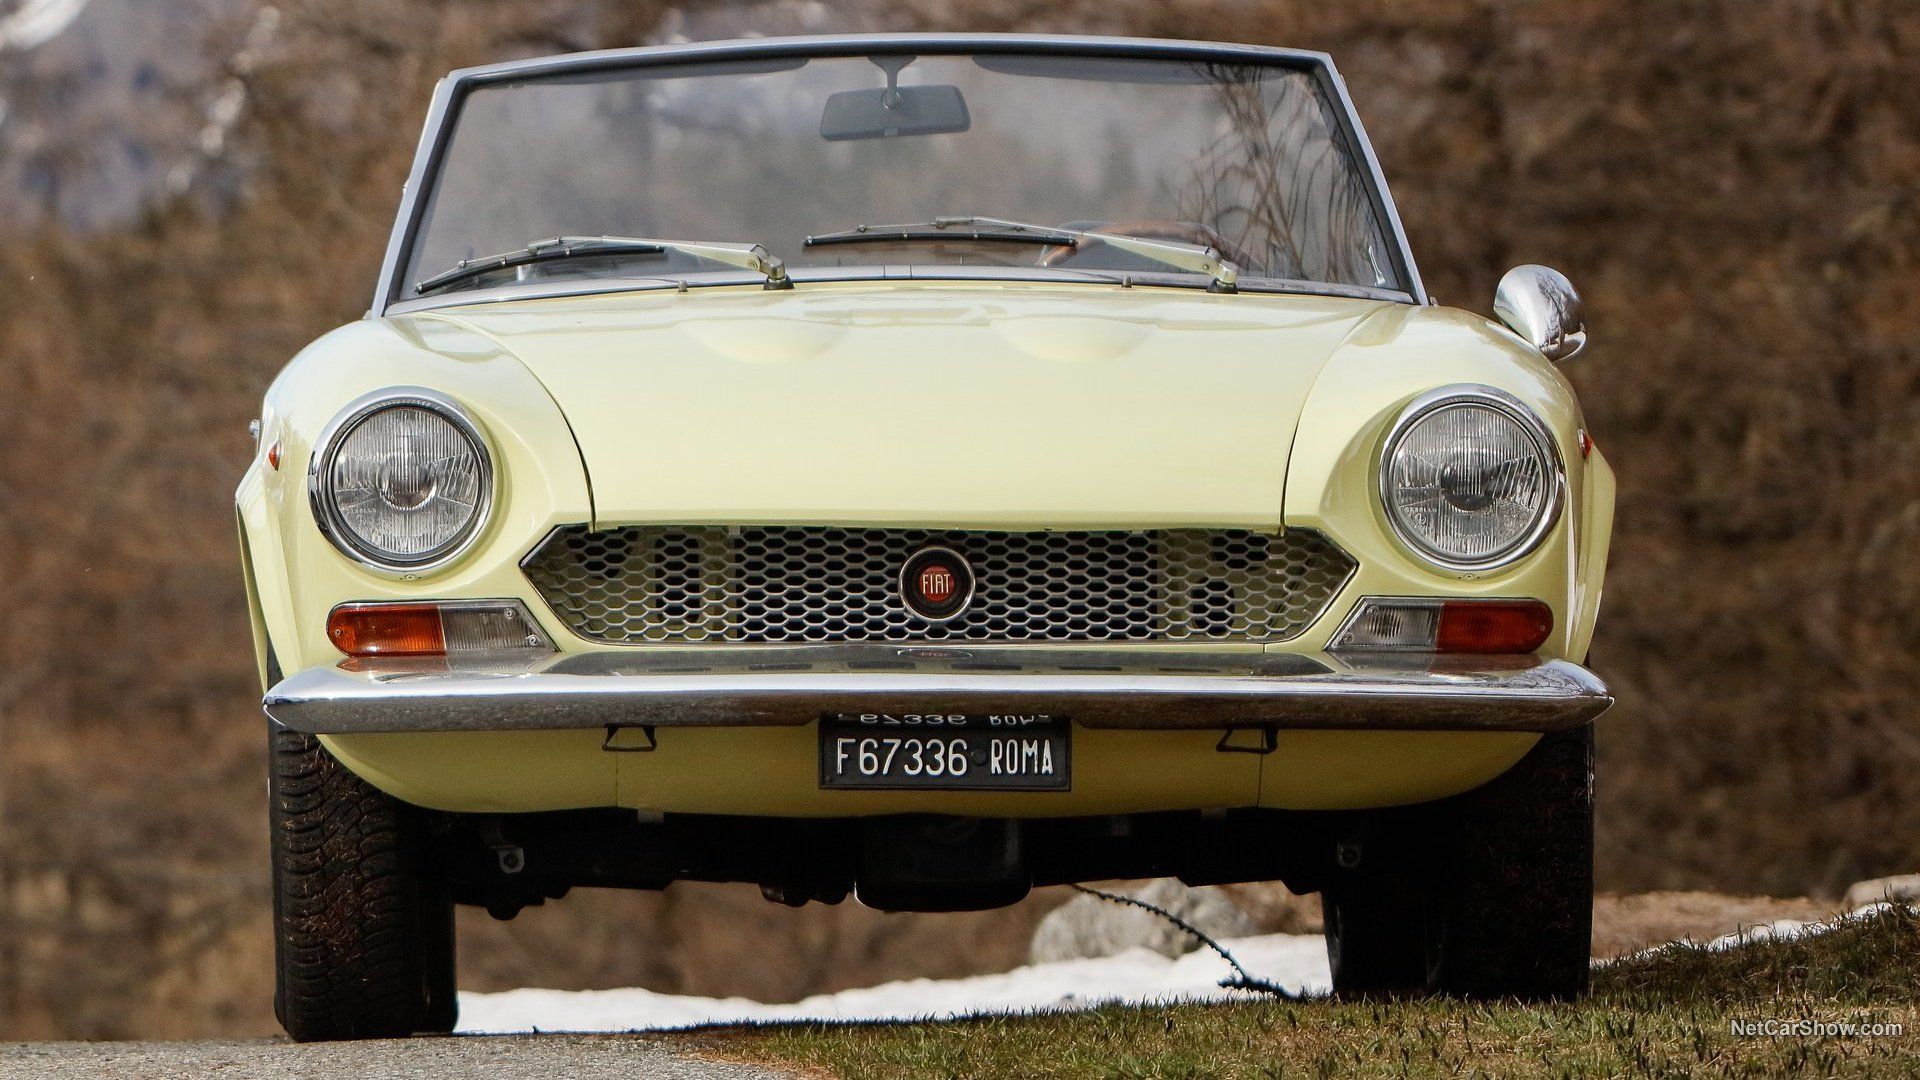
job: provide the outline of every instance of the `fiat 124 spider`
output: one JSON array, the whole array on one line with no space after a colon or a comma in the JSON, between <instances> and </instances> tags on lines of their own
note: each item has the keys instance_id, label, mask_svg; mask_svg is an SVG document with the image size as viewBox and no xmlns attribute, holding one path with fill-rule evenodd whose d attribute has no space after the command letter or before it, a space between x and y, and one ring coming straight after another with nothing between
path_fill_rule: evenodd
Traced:
<instances>
[{"instance_id":1,"label":"fiat 124 spider","mask_svg":"<svg viewBox=\"0 0 1920 1080\"><path fill-rule=\"evenodd\" d=\"M1591 895L1591 725L1611 697L1586 668L1611 528L1614 481L1557 366L1585 343L1578 298L1561 275L1536 265L1508 272L1488 318L1430 300L1345 86L1326 55L1237 45L988 35L774 39L581 54L458 70L438 86L367 317L324 335L292 360L267 392L237 511L268 723L279 1018L297 1040L445 1031L455 1023L453 917L462 904L505 918L579 887L658 889L680 880L752 883L771 900L938 912L1009 904L1040 884L1167 875L1196 884L1275 879L1322 895L1335 990L1561 997L1585 987Z\"/></svg>"}]
</instances>

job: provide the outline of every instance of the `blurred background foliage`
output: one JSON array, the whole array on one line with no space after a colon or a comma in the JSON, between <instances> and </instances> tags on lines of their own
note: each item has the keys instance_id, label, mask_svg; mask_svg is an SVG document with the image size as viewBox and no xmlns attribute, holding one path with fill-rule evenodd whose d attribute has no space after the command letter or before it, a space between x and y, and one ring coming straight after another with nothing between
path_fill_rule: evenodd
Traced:
<instances>
[{"instance_id":1,"label":"blurred background foliage","mask_svg":"<svg viewBox=\"0 0 1920 1080\"><path fill-rule=\"evenodd\" d=\"M1621 697L1601 726L1599 882L1613 891L1667 886L1830 895L1855 878L1915 869L1920 836L1920 372L1920 11L1908 0L895 0L687 4L557 0L0 0L0 657L0 1037L121 1037L272 1032L261 724L236 560L230 492L251 451L245 428L270 377L304 342L363 311L432 84L447 69L501 58L687 38L852 30L973 29L1211 38L1325 49L1339 61L1387 169L1428 283L1442 301L1485 312L1501 271L1534 260L1565 269L1587 297L1595 344L1570 369L1599 442L1621 475L1618 529L1594 663ZM1005 912L940 918L767 908L750 887L678 887L663 895L579 895L502 926L470 912L461 924L464 987L625 985L778 998L912 974L949 974L1017 963L1044 897Z\"/></svg>"}]
</instances>

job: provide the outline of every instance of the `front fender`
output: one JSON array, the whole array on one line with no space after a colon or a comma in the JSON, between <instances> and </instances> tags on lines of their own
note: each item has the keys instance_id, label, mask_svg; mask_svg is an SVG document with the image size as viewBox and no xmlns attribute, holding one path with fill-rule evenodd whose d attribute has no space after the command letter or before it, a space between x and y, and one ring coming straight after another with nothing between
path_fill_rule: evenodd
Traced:
<instances>
[{"instance_id":1,"label":"front fender","mask_svg":"<svg viewBox=\"0 0 1920 1080\"><path fill-rule=\"evenodd\" d=\"M1290 460L1285 506L1287 526L1314 529L1332 537L1363 564L1345 596L1408 595L1532 597L1548 603L1555 611L1555 630L1541 652L1577 661L1585 655L1596 615L1612 514L1613 476L1599 455L1582 456L1580 433L1585 423L1571 385L1553 365L1501 328L1474 314L1441 307L1383 307L1355 330L1324 366L1307 400ZM1376 481L1385 434L1407 404L1426 391L1453 384L1478 384L1507 392L1537 414L1551 433L1566 468L1566 491L1555 526L1533 552L1509 566L1482 572L1460 572L1436 567L1414 554L1393 534L1379 500Z\"/></svg>"},{"instance_id":2,"label":"front fender","mask_svg":"<svg viewBox=\"0 0 1920 1080\"><path fill-rule=\"evenodd\" d=\"M269 646L285 671L339 659L323 632L326 613L339 603L351 600L404 599L429 593L437 597L527 597L528 588L517 567L520 558L558 524L593 520L591 493L573 436L559 408L525 365L490 339L433 316L367 320L332 331L299 353L268 389L263 407L260 448L236 491L242 551L263 678ZM345 406L371 391L407 385L431 387L457 400L481 426L494 459L497 488L493 514L478 540L456 562L421 575L397 575L368 568L342 555L321 533L314 519L308 488L308 464L322 430ZM279 466L272 466L267 451L278 446ZM557 640L561 628L547 627Z\"/></svg>"}]
</instances>

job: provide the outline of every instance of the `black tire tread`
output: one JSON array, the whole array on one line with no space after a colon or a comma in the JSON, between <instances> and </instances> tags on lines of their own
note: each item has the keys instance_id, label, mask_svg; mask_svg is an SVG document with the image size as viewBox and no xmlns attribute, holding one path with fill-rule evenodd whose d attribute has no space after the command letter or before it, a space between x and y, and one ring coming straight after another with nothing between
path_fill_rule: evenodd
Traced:
<instances>
[{"instance_id":1,"label":"black tire tread","mask_svg":"<svg viewBox=\"0 0 1920 1080\"><path fill-rule=\"evenodd\" d=\"M392 1037L452 1029L452 907L443 892L431 886L424 874L421 813L360 779L341 765L312 737L275 729L270 743L270 807L276 935L276 1013L292 1039L303 1041Z\"/></svg>"},{"instance_id":2,"label":"black tire tread","mask_svg":"<svg viewBox=\"0 0 1920 1080\"><path fill-rule=\"evenodd\" d=\"M1545 735L1516 765L1484 786L1453 798L1385 817L1365 848L1368 862L1360 871L1341 873L1323 887L1322 901L1335 994L1364 997L1423 990L1473 998L1569 999L1584 993L1589 982L1592 908L1592 725L1574 731Z\"/></svg>"},{"instance_id":3,"label":"black tire tread","mask_svg":"<svg viewBox=\"0 0 1920 1080\"><path fill-rule=\"evenodd\" d=\"M1356 886L1330 886L1321 893L1323 920L1334 994L1342 998L1366 998L1415 994L1424 991L1427 971L1418 893L1396 886L1397 882L1374 880Z\"/></svg>"},{"instance_id":4,"label":"black tire tread","mask_svg":"<svg viewBox=\"0 0 1920 1080\"><path fill-rule=\"evenodd\" d=\"M1446 816L1446 885L1435 898L1442 919L1432 987L1445 993L1478 998L1511 997L1533 1000L1565 1000L1584 993L1589 983L1593 892L1593 732L1591 723L1577 730L1545 735L1519 764L1489 783L1452 801Z\"/></svg>"}]
</instances>

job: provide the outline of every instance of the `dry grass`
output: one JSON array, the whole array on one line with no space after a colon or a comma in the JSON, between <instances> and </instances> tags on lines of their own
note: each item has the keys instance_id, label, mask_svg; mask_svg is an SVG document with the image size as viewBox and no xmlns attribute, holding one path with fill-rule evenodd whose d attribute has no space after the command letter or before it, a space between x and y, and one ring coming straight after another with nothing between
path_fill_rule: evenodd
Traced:
<instances>
[{"instance_id":1,"label":"dry grass","mask_svg":"<svg viewBox=\"0 0 1920 1080\"><path fill-rule=\"evenodd\" d=\"M1920 10L1897 0L1632 0L1264 2L868 0L826 8L826 26L1070 30L1212 37L1326 48L1340 59L1388 168L1430 284L1443 300L1485 310L1499 272L1523 260L1563 266L1588 295L1596 345L1572 367L1599 441L1621 473L1621 513L1596 663L1621 695L1601 734L1600 879L1610 889L1702 887L1818 895L1920 862L1920 562L1920 290L1920 95ZM232 541L230 489L249 452L244 427L268 378L306 339L362 311L431 82L462 63L643 40L659 4L289 0L279 44L255 73L232 156L194 197L162 207L137 226L84 236L9 227L0 249L0 630L0 800L0 1023L9 1036L249 1033L269 1031L259 727ZM708 910L702 894L558 907L468 956L475 979L562 984L577 976L721 993L745 981L673 942L723 940L739 905ZM856 942L810 970L790 964L790 986L861 978L923 922L766 910L754 928L775 943L830 931ZM676 18L692 32L799 29L806 5L705 5ZM1016 944L1028 915L994 925ZM608 918L629 919L610 959Z\"/></svg>"},{"instance_id":2,"label":"dry grass","mask_svg":"<svg viewBox=\"0 0 1920 1080\"><path fill-rule=\"evenodd\" d=\"M905 1080L922 1077L1016 1078L1031 1080L1081 1078L1199 1078L1540 1076L1570 1078L1649 1077L1884 1076L1920 1073L1920 975L1920 915L1892 910L1850 922L1832 933L1717 952L1681 945L1601 969L1592 997L1570 1004L1531 1006L1516 1003L1470 1004L1444 999L1359 1003L1266 1001L1211 1006L1111 1007L1086 1013L994 1018L942 1024L792 1025L706 1034L708 1052L731 1059L802 1066L848 1080ZM1734 1033L1734 1020L1901 1025L1902 1034L1861 1037L1752 1036Z\"/></svg>"}]
</instances>

